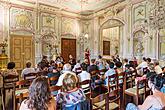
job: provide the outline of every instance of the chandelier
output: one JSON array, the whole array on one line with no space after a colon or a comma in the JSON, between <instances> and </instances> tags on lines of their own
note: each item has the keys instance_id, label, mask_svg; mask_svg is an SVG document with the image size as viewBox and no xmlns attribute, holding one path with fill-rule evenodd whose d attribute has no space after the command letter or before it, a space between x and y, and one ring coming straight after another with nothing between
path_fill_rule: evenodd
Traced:
<instances>
[{"instance_id":1,"label":"chandelier","mask_svg":"<svg viewBox=\"0 0 165 110\"><path fill-rule=\"evenodd\" d=\"M165 0L148 0L151 7L149 15L149 26L153 29L160 29L165 28Z\"/></svg>"}]
</instances>

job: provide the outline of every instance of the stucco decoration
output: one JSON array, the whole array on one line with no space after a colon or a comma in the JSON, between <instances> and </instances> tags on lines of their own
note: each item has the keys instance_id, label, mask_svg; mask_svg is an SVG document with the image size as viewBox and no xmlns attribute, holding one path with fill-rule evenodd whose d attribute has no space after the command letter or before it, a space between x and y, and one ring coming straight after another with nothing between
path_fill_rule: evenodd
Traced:
<instances>
[{"instance_id":1,"label":"stucco decoration","mask_svg":"<svg viewBox=\"0 0 165 110\"><path fill-rule=\"evenodd\" d=\"M41 28L42 26L41 30L41 34L44 34L48 32L48 31L51 32L49 31L54 32L55 32L55 27L56 23L55 22L56 16L54 15L43 13L41 15Z\"/></svg>"},{"instance_id":2,"label":"stucco decoration","mask_svg":"<svg viewBox=\"0 0 165 110\"><path fill-rule=\"evenodd\" d=\"M134 33L133 45L134 51L134 56L139 56L139 57L143 56L144 52L144 42L145 32L141 30L140 30Z\"/></svg>"},{"instance_id":3,"label":"stucco decoration","mask_svg":"<svg viewBox=\"0 0 165 110\"><path fill-rule=\"evenodd\" d=\"M57 37L55 34L56 33L50 33L46 34L42 36L41 35L42 49L42 54L45 55L49 55L49 56L53 55L56 48L55 46L58 46Z\"/></svg>"},{"instance_id":4,"label":"stucco decoration","mask_svg":"<svg viewBox=\"0 0 165 110\"><path fill-rule=\"evenodd\" d=\"M134 18L133 16L134 22L136 22L140 20L145 20L146 16L146 6L144 5L140 5L134 8L134 16L133 14Z\"/></svg>"},{"instance_id":5,"label":"stucco decoration","mask_svg":"<svg viewBox=\"0 0 165 110\"><path fill-rule=\"evenodd\" d=\"M12 31L19 30L17 31L22 30L29 31L33 32L34 30L34 17L32 11L18 8L12 7L10 10L10 30Z\"/></svg>"},{"instance_id":6,"label":"stucco decoration","mask_svg":"<svg viewBox=\"0 0 165 110\"><path fill-rule=\"evenodd\" d=\"M62 34L71 34L76 35L76 34L78 27L77 21L74 19L63 17L62 20Z\"/></svg>"}]
</instances>

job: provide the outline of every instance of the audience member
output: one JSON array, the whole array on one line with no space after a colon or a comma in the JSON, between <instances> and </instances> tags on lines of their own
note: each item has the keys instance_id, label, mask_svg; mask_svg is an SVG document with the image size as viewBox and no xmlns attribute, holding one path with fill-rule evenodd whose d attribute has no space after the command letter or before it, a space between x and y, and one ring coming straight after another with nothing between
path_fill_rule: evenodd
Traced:
<instances>
[{"instance_id":1,"label":"audience member","mask_svg":"<svg viewBox=\"0 0 165 110\"><path fill-rule=\"evenodd\" d=\"M53 97L51 97L51 94L49 88L48 80L44 77L36 77L38 78L34 79L30 87L29 88L29 95L28 99L26 99L21 103L20 110L56 110L56 105L55 105L56 103Z\"/></svg>"},{"instance_id":2,"label":"audience member","mask_svg":"<svg viewBox=\"0 0 165 110\"><path fill-rule=\"evenodd\" d=\"M93 70L94 71L98 70L98 68L96 64L96 60L95 59L91 59L91 65L87 67L87 70L90 74Z\"/></svg>"},{"instance_id":3,"label":"audience member","mask_svg":"<svg viewBox=\"0 0 165 110\"><path fill-rule=\"evenodd\" d=\"M116 55L116 58L115 58L117 62L121 62L120 61L119 55Z\"/></svg>"},{"instance_id":4,"label":"audience member","mask_svg":"<svg viewBox=\"0 0 165 110\"><path fill-rule=\"evenodd\" d=\"M25 77L23 76L30 73L35 73L36 72L34 68L31 68L31 62L27 62L26 64L26 68L22 70L21 77Z\"/></svg>"},{"instance_id":5,"label":"audience member","mask_svg":"<svg viewBox=\"0 0 165 110\"><path fill-rule=\"evenodd\" d=\"M151 58L147 58L146 61L148 65L151 63Z\"/></svg>"},{"instance_id":6,"label":"audience member","mask_svg":"<svg viewBox=\"0 0 165 110\"><path fill-rule=\"evenodd\" d=\"M90 80L91 78L90 73L87 72L87 66L83 63L81 64L82 72L78 75L79 81L80 82L87 80ZM89 86L90 85L83 85L82 88L85 88Z\"/></svg>"},{"instance_id":7,"label":"audience member","mask_svg":"<svg viewBox=\"0 0 165 110\"><path fill-rule=\"evenodd\" d=\"M160 89L161 89L163 84L163 80L162 80L161 76L157 75L151 75L148 80L148 85L151 90L152 90L153 94L154 95L150 95L147 97L142 105L139 105L137 106L131 103L128 104L126 108L126 110L152 110L150 109L155 110L163 110L161 109L165 107L165 93L164 95L161 91L160 93Z\"/></svg>"},{"instance_id":8,"label":"audience member","mask_svg":"<svg viewBox=\"0 0 165 110\"><path fill-rule=\"evenodd\" d=\"M112 63L111 61L109 64L109 69L105 74L103 78L104 80L105 78L105 85L108 86L108 76L112 76L111 75L115 74L114 65L113 61Z\"/></svg>"},{"instance_id":9,"label":"audience member","mask_svg":"<svg viewBox=\"0 0 165 110\"><path fill-rule=\"evenodd\" d=\"M81 88L77 88L77 77L75 75L68 73L67 72L63 80L63 86L62 86L64 91L59 93L59 95L58 93L56 100L57 98L57 103L58 103L62 104L62 108L69 107L81 102L86 100L86 97L82 89Z\"/></svg>"},{"instance_id":10,"label":"audience member","mask_svg":"<svg viewBox=\"0 0 165 110\"><path fill-rule=\"evenodd\" d=\"M9 62L7 65L7 70L3 71L3 76L14 75L18 75L17 70L15 68L15 62Z\"/></svg>"},{"instance_id":11,"label":"audience member","mask_svg":"<svg viewBox=\"0 0 165 110\"><path fill-rule=\"evenodd\" d=\"M155 71L157 74L162 74L162 70L160 66L158 61L156 61L155 63L154 61Z\"/></svg>"},{"instance_id":12,"label":"audience member","mask_svg":"<svg viewBox=\"0 0 165 110\"><path fill-rule=\"evenodd\" d=\"M43 55L43 59L42 57L41 63L45 63L45 64L49 65L49 62L47 58L49 58L47 56Z\"/></svg>"},{"instance_id":13,"label":"audience member","mask_svg":"<svg viewBox=\"0 0 165 110\"><path fill-rule=\"evenodd\" d=\"M81 68L80 61L79 59L76 64L72 70L73 72L77 73L81 72Z\"/></svg>"},{"instance_id":14,"label":"audience member","mask_svg":"<svg viewBox=\"0 0 165 110\"><path fill-rule=\"evenodd\" d=\"M142 76L143 74L143 69L148 67L148 65L146 61L146 59L147 58L143 57L143 61L140 63L136 69L140 71L137 72L139 73L137 74Z\"/></svg>"},{"instance_id":15,"label":"audience member","mask_svg":"<svg viewBox=\"0 0 165 110\"><path fill-rule=\"evenodd\" d=\"M125 58L123 61L124 62L123 65L123 71L125 71L125 68L127 67L125 67L128 63L129 65L128 61L129 60Z\"/></svg>"},{"instance_id":16,"label":"audience member","mask_svg":"<svg viewBox=\"0 0 165 110\"><path fill-rule=\"evenodd\" d=\"M74 67L75 64L76 66L76 61L71 54L70 56L69 54L69 61L68 61L71 66L71 69L75 68Z\"/></svg>"}]
</instances>

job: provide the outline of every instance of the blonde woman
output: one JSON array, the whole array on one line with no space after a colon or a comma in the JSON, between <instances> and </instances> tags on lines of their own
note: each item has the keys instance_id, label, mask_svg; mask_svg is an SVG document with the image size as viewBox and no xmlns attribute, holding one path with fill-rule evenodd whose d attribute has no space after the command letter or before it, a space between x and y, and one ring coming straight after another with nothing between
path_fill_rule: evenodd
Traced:
<instances>
[{"instance_id":1,"label":"blonde woman","mask_svg":"<svg viewBox=\"0 0 165 110\"><path fill-rule=\"evenodd\" d=\"M62 103L62 106L65 107L69 107L81 102L85 100L86 100L85 94L84 93L82 89L81 88L77 88L76 83L77 85L77 77L74 75L69 73L67 74L66 74L63 80L63 87L62 85L63 89L63 92L60 92L57 96L57 103Z\"/></svg>"}]
</instances>

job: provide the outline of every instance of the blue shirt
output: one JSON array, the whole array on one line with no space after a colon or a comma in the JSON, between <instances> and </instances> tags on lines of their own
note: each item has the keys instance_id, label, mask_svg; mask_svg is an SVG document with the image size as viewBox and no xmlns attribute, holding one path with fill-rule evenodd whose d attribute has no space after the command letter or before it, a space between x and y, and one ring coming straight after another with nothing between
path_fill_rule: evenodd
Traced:
<instances>
[{"instance_id":1,"label":"blue shirt","mask_svg":"<svg viewBox=\"0 0 165 110\"><path fill-rule=\"evenodd\" d=\"M114 74L115 74L115 70L110 68L105 74L106 78L105 81L105 85L108 86L108 76L110 76Z\"/></svg>"}]
</instances>

